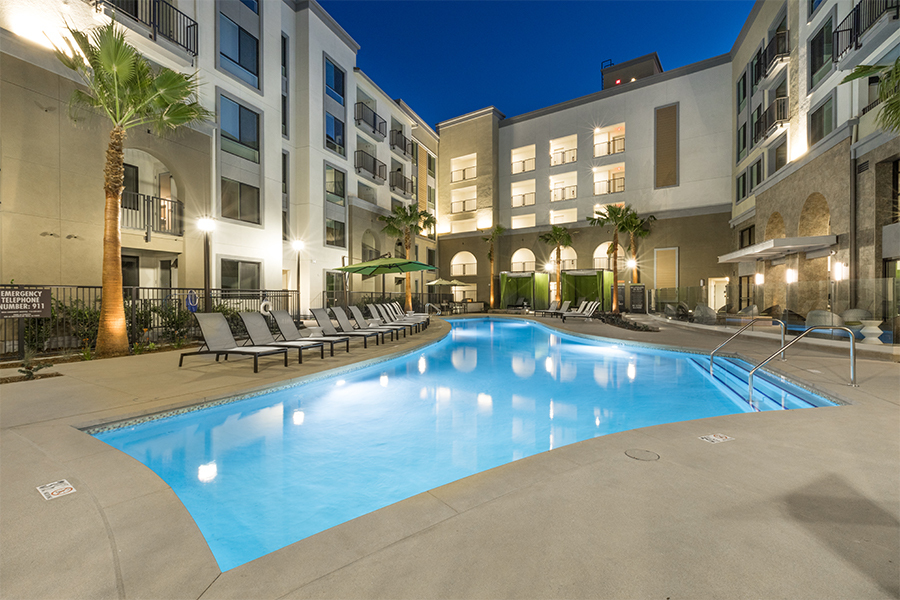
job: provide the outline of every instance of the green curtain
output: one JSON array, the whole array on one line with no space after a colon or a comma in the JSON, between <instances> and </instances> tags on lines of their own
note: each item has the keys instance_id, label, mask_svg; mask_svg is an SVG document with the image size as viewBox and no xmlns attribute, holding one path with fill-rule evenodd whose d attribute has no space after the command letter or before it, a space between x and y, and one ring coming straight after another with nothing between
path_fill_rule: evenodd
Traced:
<instances>
[{"instance_id":1,"label":"green curtain","mask_svg":"<svg viewBox=\"0 0 900 600\"><path fill-rule=\"evenodd\" d=\"M536 273L533 275L534 287L534 291L533 308L537 310L544 310L549 308L550 275L546 273Z\"/></svg>"}]
</instances>

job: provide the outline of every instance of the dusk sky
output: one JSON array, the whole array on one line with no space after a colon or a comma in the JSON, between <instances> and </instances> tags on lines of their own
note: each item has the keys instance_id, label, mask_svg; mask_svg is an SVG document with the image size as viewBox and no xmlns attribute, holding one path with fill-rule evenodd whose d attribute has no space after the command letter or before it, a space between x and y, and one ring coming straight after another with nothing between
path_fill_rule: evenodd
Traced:
<instances>
[{"instance_id":1,"label":"dusk sky","mask_svg":"<svg viewBox=\"0 0 900 600\"><path fill-rule=\"evenodd\" d=\"M555 0L466 0L319 0L322 5L361 46L356 64L391 97L404 99L432 128L439 122L491 105L510 117L598 91L601 87L600 64L607 59L620 63L656 51L665 71L729 52L753 5L753 0L629 0Z\"/></svg>"}]
</instances>

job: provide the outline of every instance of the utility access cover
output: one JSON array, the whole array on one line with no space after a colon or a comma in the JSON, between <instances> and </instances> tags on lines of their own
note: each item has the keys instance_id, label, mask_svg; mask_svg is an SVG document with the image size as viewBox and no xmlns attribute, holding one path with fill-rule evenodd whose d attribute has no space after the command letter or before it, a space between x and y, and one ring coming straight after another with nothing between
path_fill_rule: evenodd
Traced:
<instances>
[{"instance_id":1,"label":"utility access cover","mask_svg":"<svg viewBox=\"0 0 900 600\"><path fill-rule=\"evenodd\" d=\"M718 434L712 434L701 436L700 435L699 439L706 441L710 443L716 443L730 441L735 439L726 435L716 433Z\"/></svg>"},{"instance_id":2,"label":"utility access cover","mask_svg":"<svg viewBox=\"0 0 900 600\"><path fill-rule=\"evenodd\" d=\"M50 500L76 492L75 488L66 480L64 479L58 481L39 486L36 488L46 500Z\"/></svg>"}]
</instances>

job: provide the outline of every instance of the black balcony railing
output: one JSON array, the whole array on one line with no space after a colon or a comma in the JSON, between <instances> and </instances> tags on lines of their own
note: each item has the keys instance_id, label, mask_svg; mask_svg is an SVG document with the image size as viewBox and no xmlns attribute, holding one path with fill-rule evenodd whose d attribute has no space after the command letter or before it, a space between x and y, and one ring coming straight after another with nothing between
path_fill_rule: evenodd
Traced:
<instances>
[{"instance_id":1,"label":"black balcony railing","mask_svg":"<svg viewBox=\"0 0 900 600\"><path fill-rule=\"evenodd\" d=\"M789 117L788 97L776 98L762 114L758 121L755 124L754 139L754 143L757 143L766 137L779 125L788 121Z\"/></svg>"},{"instance_id":2,"label":"black balcony railing","mask_svg":"<svg viewBox=\"0 0 900 600\"><path fill-rule=\"evenodd\" d=\"M474 166L461 169L451 171L451 183L472 179L476 178L476 166Z\"/></svg>"},{"instance_id":3,"label":"black balcony railing","mask_svg":"<svg viewBox=\"0 0 900 600\"><path fill-rule=\"evenodd\" d=\"M594 157L598 157L625 152L625 137L618 137L608 141L596 143L594 145Z\"/></svg>"},{"instance_id":4,"label":"black balcony railing","mask_svg":"<svg viewBox=\"0 0 900 600\"><path fill-rule=\"evenodd\" d=\"M158 35L181 47L194 57L198 55L198 24L192 19L169 3L164 0L95 0L96 5L106 5L116 10L147 26L151 29L154 39Z\"/></svg>"},{"instance_id":5,"label":"black balcony railing","mask_svg":"<svg viewBox=\"0 0 900 600\"><path fill-rule=\"evenodd\" d=\"M777 31L764 50L763 53L764 76L769 75L772 71L778 60L787 57L790 52L789 31Z\"/></svg>"},{"instance_id":6,"label":"black balcony railing","mask_svg":"<svg viewBox=\"0 0 900 600\"><path fill-rule=\"evenodd\" d=\"M397 130L390 130L390 144L392 149L397 149L405 155L410 157L413 154L412 141L405 137L401 131Z\"/></svg>"},{"instance_id":7,"label":"black balcony railing","mask_svg":"<svg viewBox=\"0 0 900 600\"><path fill-rule=\"evenodd\" d=\"M890 11L895 11L895 18L900 18L900 0L861 0L833 32L832 59L835 63L852 49L861 48L860 37L886 13Z\"/></svg>"},{"instance_id":8,"label":"black balcony railing","mask_svg":"<svg viewBox=\"0 0 900 600\"><path fill-rule=\"evenodd\" d=\"M184 206L180 201L162 198L131 192L123 192L120 213L120 225L122 229L139 230L147 232L148 239L151 232L182 237L184 233Z\"/></svg>"},{"instance_id":9,"label":"black balcony railing","mask_svg":"<svg viewBox=\"0 0 900 600\"><path fill-rule=\"evenodd\" d=\"M366 172L375 179L384 182L387 177L387 168L385 164L366 152L358 149L355 153L355 167L358 173L362 171Z\"/></svg>"},{"instance_id":10,"label":"black balcony railing","mask_svg":"<svg viewBox=\"0 0 900 600\"><path fill-rule=\"evenodd\" d=\"M406 196L411 196L414 192L414 184L412 179L406 177L399 171L394 171L390 173L389 184L392 191L396 191Z\"/></svg>"},{"instance_id":11,"label":"black balcony railing","mask_svg":"<svg viewBox=\"0 0 900 600\"><path fill-rule=\"evenodd\" d=\"M362 102L358 102L355 106L355 119L357 125L365 124L371 129L373 134L381 135L382 138L386 137L387 127L386 121L382 118L371 108Z\"/></svg>"}]
</instances>

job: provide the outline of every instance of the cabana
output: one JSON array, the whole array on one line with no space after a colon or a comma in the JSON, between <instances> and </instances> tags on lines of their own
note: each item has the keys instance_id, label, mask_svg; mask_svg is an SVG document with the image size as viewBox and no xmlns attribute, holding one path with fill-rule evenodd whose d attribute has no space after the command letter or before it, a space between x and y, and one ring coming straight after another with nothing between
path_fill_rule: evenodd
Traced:
<instances>
[{"instance_id":1,"label":"cabana","mask_svg":"<svg viewBox=\"0 0 900 600\"><path fill-rule=\"evenodd\" d=\"M599 311L604 312L612 311L612 298L611 294L613 282L613 274L610 270L570 270L561 273L561 301L570 300L574 305L582 299L589 300L600 300Z\"/></svg>"},{"instance_id":2,"label":"cabana","mask_svg":"<svg viewBox=\"0 0 900 600\"><path fill-rule=\"evenodd\" d=\"M548 273L522 272L500 272L500 287L501 291L500 304L501 309L516 304L519 298L524 298L530 308L534 310L542 310L549 307L549 290L550 278Z\"/></svg>"}]
</instances>

